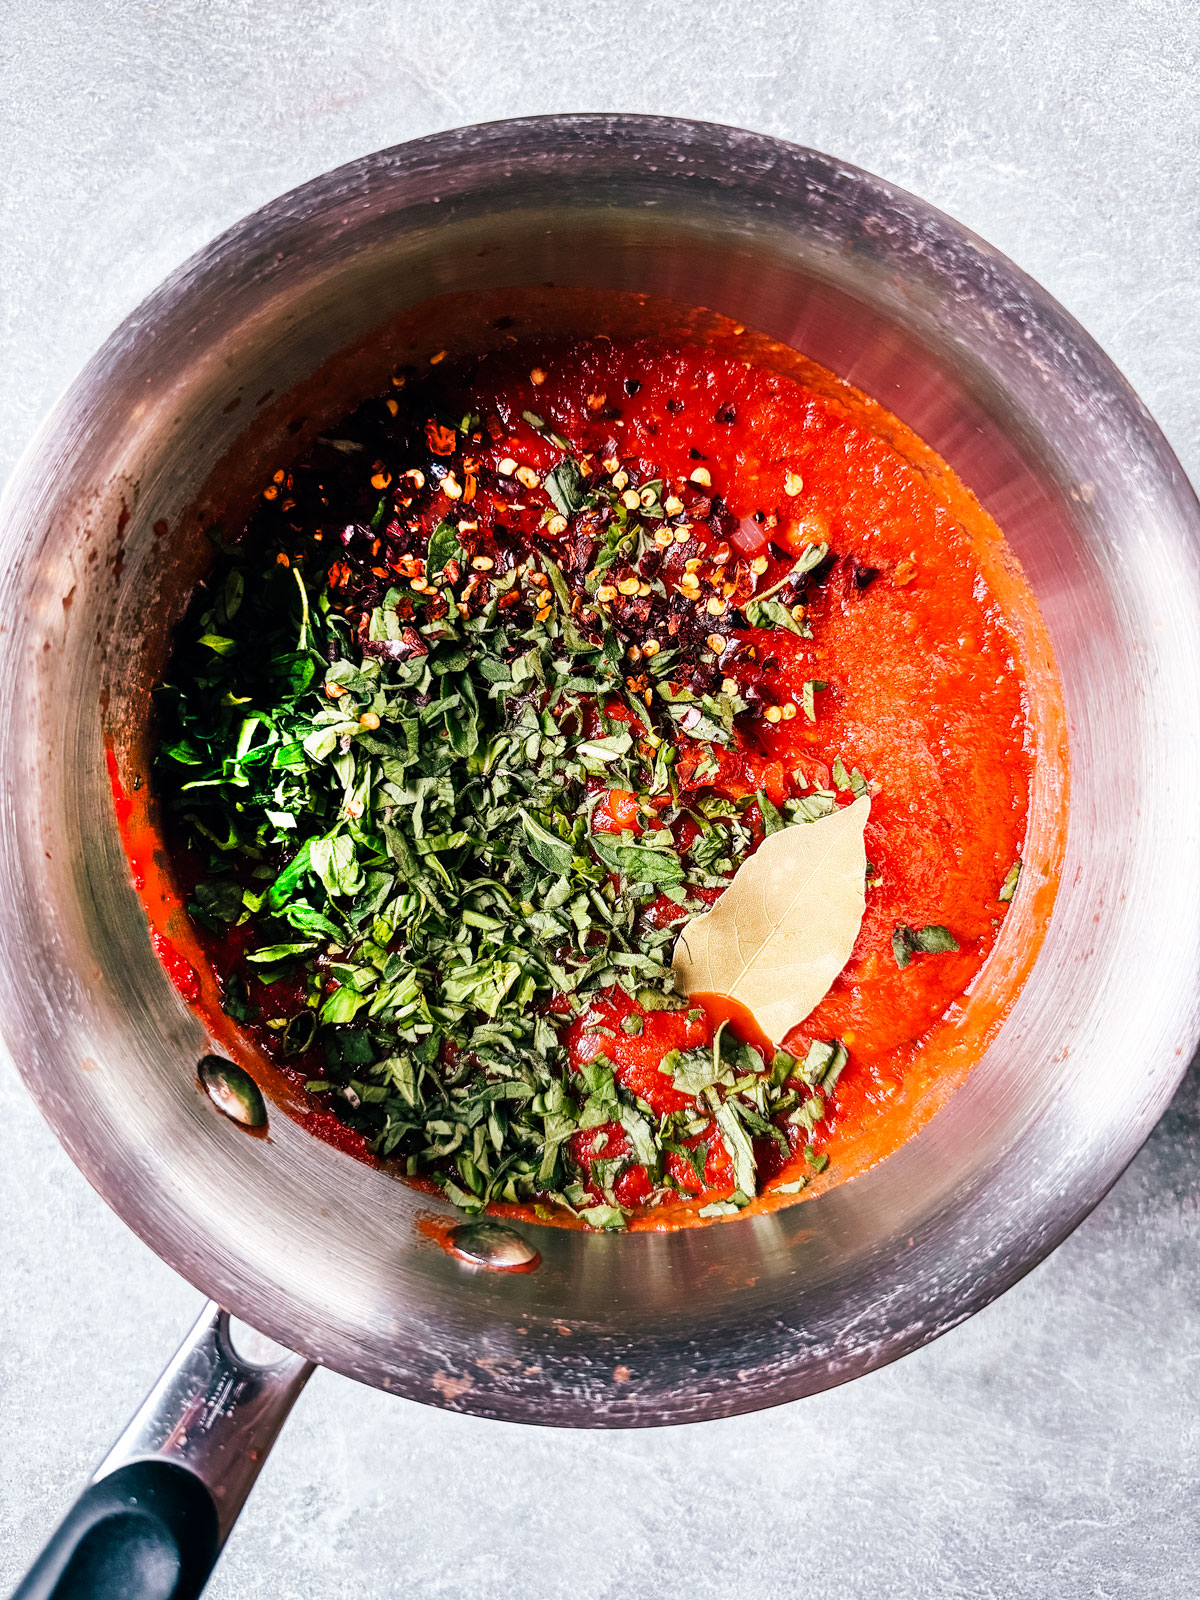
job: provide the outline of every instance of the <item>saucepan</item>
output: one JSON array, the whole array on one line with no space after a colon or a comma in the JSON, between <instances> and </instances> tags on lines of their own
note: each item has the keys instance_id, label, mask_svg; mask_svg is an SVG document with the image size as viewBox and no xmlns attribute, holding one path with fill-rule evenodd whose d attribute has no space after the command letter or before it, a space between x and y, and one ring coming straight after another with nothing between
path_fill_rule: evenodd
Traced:
<instances>
[{"instance_id":1,"label":"saucepan","mask_svg":"<svg viewBox=\"0 0 1200 1600\"><path fill-rule=\"evenodd\" d=\"M796 1399L879 1367L963 1321L1042 1259L1098 1201L1144 1141L1186 1067L1197 1037L1200 939L1200 508L1156 425L1100 349L1058 304L997 252L918 199L826 155L732 129L662 118L590 116L522 120L457 130L378 153L314 180L241 222L182 267L115 332L60 402L25 455L3 501L0 615L0 966L4 1036L31 1091L76 1164L145 1242L214 1302L27 1579L23 1595L195 1595L312 1363L408 1398L487 1417L573 1427L634 1427L719 1417ZM232 499L306 434L376 386L394 318L437 298L547 283L642 293L723 313L804 352L879 400L942 454L1002 527L1037 596L1061 679L1071 766L1062 880L1039 954L1014 1006L967 1081L896 1155L811 1202L697 1229L614 1237L526 1224L477 1229L447 1250L450 1207L317 1140L272 1100L264 1138L219 1111L196 1077L214 1042L157 960L115 819L109 764L125 786L142 782L148 691L182 593L204 561L197 506L225 481ZM1004 963L1032 927L1014 916L992 960ZM1041 795L1034 834L1062 815L1062 792Z\"/></svg>"}]
</instances>

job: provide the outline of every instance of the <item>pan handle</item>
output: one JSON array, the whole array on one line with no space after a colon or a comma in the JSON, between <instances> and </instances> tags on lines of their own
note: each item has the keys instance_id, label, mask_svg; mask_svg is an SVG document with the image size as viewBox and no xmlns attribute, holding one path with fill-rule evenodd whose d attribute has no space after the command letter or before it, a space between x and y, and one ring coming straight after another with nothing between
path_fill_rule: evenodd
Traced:
<instances>
[{"instance_id":1,"label":"pan handle","mask_svg":"<svg viewBox=\"0 0 1200 1600\"><path fill-rule=\"evenodd\" d=\"M13 1600L192 1600L200 1594L280 1428L314 1368L312 1363L286 1350L209 1302L193 1329L14 1594Z\"/></svg>"}]
</instances>

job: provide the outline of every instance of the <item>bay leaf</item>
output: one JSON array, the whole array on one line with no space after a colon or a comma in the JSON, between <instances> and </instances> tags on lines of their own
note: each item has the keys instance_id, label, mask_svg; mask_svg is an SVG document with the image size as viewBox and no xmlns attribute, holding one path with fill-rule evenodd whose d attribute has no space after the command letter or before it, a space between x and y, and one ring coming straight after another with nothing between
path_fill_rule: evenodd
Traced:
<instances>
[{"instance_id":1,"label":"bay leaf","mask_svg":"<svg viewBox=\"0 0 1200 1600\"><path fill-rule=\"evenodd\" d=\"M712 993L729 997L746 1006L769 1039L777 1044L817 1006L849 959L864 914L866 861L863 832L871 806L868 795L814 822L789 826L768 836L745 862L711 910L687 923L677 941L672 962L676 986L683 994Z\"/></svg>"}]
</instances>

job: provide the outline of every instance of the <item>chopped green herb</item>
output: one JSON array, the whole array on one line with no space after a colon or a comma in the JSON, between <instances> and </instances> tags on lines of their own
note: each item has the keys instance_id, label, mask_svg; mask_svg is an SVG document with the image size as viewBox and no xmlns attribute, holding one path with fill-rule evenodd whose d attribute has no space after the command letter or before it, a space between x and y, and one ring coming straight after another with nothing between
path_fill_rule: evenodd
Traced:
<instances>
[{"instance_id":1,"label":"chopped green herb","mask_svg":"<svg viewBox=\"0 0 1200 1600\"><path fill-rule=\"evenodd\" d=\"M825 543L808 544L787 574L761 593L757 598L760 603L821 565L828 555L828 547Z\"/></svg>"},{"instance_id":2,"label":"chopped green herb","mask_svg":"<svg viewBox=\"0 0 1200 1600\"><path fill-rule=\"evenodd\" d=\"M787 825L779 811L763 791L758 791L756 796L763 822L765 837L783 830Z\"/></svg>"},{"instance_id":3,"label":"chopped green herb","mask_svg":"<svg viewBox=\"0 0 1200 1600\"><path fill-rule=\"evenodd\" d=\"M764 600L754 599L745 604L744 613L748 626L760 628L782 628L802 638L811 637L811 631L806 622L794 618L790 609L780 601L773 599Z\"/></svg>"},{"instance_id":4,"label":"chopped green herb","mask_svg":"<svg viewBox=\"0 0 1200 1600\"><path fill-rule=\"evenodd\" d=\"M459 542L457 526L447 521L441 521L429 537L426 559L426 574L430 579L441 575L450 560L463 561L464 553Z\"/></svg>"},{"instance_id":5,"label":"chopped green herb","mask_svg":"<svg viewBox=\"0 0 1200 1600\"><path fill-rule=\"evenodd\" d=\"M902 923L896 925L891 940L894 958L901 969L907 968L914 953L933 954L959 951L960 946L951 933L942 925L927 925L916 929Z\"/></svg>"},{"instance_id":6,"label":"chopped green herb","mask_svg":"<svg viewBox=\"0 0 1200 1600\"><path fill-rule=\"evenodd\" d=\"M563 453L539 486L527 470L518 477L534 533L517 549L506 524L478 520L480 503L514 493L505 475L482 464L494 423L456 401L425 423L423 467L395 465L401 440L323 439L352 493L310 495L310 515L272 487L271 535L225 546L185 621L168 682L158 687L158 780L171 825L201 870L188 903L198 925L242 951L222 978L222 1005L234 1020L266 1030L277 1057L382 1158L436 1179L454 1204L476 1213L492 1202L561 1206L596 1229L624 1227L623 1174L644 1167L658 1200L705 1185L709 1151L727 1151L736 1188L701 1215L739 1211L761 1188L755 1144L791 1153L810 1137L847 1054L835 1040L801 1064L780 1051L769 1066L726 1026L703 1049L668 1051L661 1068L687 1105L656 1116L599 1056L573 1071L566 1052L568 1026L616 1040L642 1036L656 1011L703 1018L674 991L670 954L677 926L735 873L759 838L748 796L733 803L704 788L738 744L745 702L725 684L703 617L682 619L660 573L670 485L657 477L635 488L636 506L608 480L583 474L580 451L529 410L523 420ZM743 612L749 625L811 635L790 607L829 552L815 544ZM757 812L767 835L827 814L837 800L820 790L776 805L760 791ZM637 826L613 833L597 820L598 787L635 796ZM457 501L453 523L434 509L440 493ZM804 687L805 716L814 719L816 680ZM866 781L837 764L838 787ZM567 536L554 518L579 519Z\"/></svg>"},{"instance_id":7,"label":"chopped green herb","mask_svg":"<svg viewBox=\"0 0 1200 1600\"><path fill-rule=\"evenodd\" d=\"M584 507L588 497L586 485L576 461L568 455L544 478L544 487L557 511L564 517L572 517Z\"/></svg>"},{"instance_id":8,"label":"chopped green herb","mask_svg":"<svg viewBox=\"0 0 1200 1600\"><path fill-rule=\"evenodd\" d=\"M828 688L828 683L821 680L808 680L803 684L802 693L802 708L805 718L810 722L815 722L816 718L815 699L815 692L824 690Z\"/></svg>"}]
</instances>

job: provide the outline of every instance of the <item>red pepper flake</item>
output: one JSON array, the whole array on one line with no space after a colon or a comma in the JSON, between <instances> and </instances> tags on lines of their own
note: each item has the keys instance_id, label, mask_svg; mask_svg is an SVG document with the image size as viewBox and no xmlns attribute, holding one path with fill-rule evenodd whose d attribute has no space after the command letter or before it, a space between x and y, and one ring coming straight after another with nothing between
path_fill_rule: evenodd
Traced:
<instances>
[{"instance_id":1,"label":"red pepper flake","mask_svg":"<svg viewBox=\"0 0 1200 1600\"><path fill-rule=\"evenodd\" d=\"M429 419L425 426L426 439L431 452L438 456L450 456L456 448L457 436L454 431L437 423L436 419Z\"/></svg>"}]
</instances>

